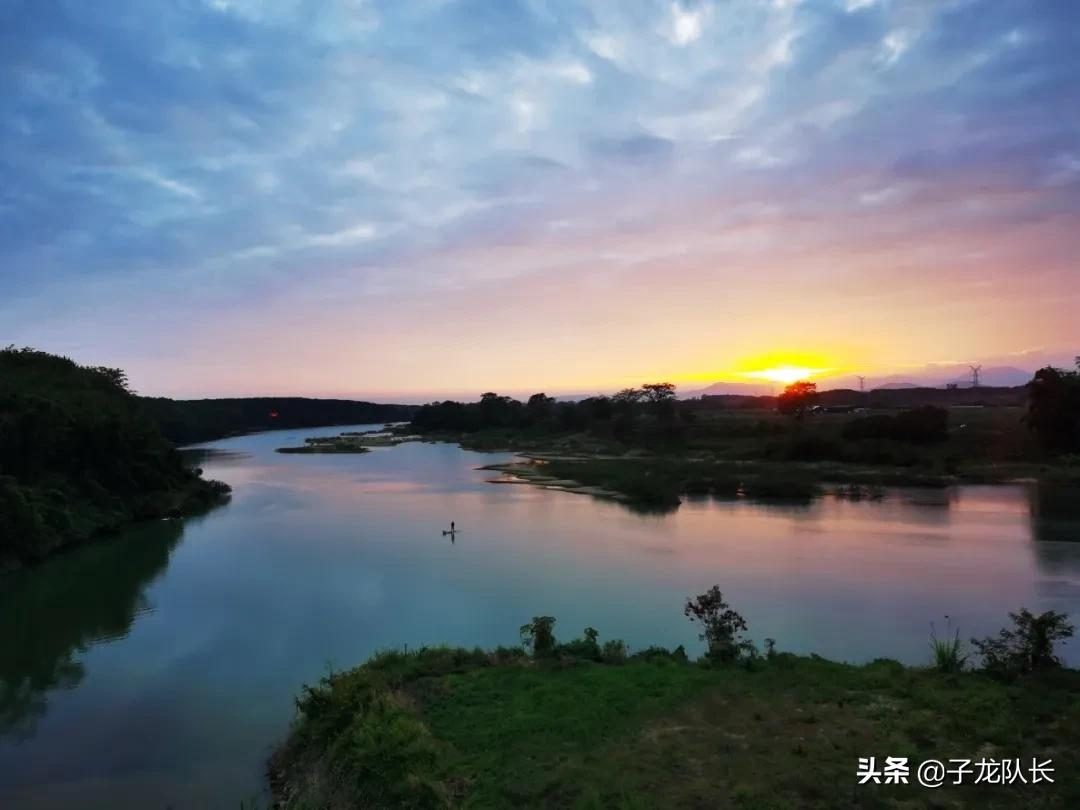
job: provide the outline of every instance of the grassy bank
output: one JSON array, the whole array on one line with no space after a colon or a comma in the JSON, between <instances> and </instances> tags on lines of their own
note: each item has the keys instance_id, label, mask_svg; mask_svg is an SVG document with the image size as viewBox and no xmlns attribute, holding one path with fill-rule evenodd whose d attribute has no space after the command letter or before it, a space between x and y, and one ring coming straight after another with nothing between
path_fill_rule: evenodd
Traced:
<instances>
[{"instance_id":1,"label":"grassy bank","mask_svg":"<svg viewBox=\"0 0 1080 810\"><path fill-rule=\"evenodd\" d=\"M616 439L589 432L550 432L538 427L485 429L466 432L424 431L426 440L458 442L466 449L481 451L512 451L528 456L529 462L497 465L491 468L512 475L525 482L616 497L643 508L673 509L684 495L744 496L756 498L805 500L828 490L865 494L887 486L941 487L961 483L988 484L1030 479L1065 485L1080 485L1080 458L1073 456L1044 457L1033 447L1021 421L1021 408L1000 408L961 414L944 442L917 444L889 440L844 438L859 417L845 414L822 415L800 426L777 414L733 412L705 414L686 426L684 438L674 443Z\"/></svg>"},{"instance_id":2,"label":"grassy bank","mask_svg":"<svg viewBox=\"0 0 1080 810\"><path fill-rule=\"evenodd\" d=\"M725 666L690 662L679 652L647 651L625 659L581 642L543 661L525 657L518 648L493 651L432 648L410 653L383 653L355 670L332 675L303 693L294 730L271 760L271 780L279 802L289 808L424 807L572 807L576 808L729 807L1076 807L1080 799L1075 757L1080 750L1080 671L1051 670L1001 682L981 672L943 673L882 660L860 667L783 653ZM908 757L914 765L925 759L1053 758L1056 769L1054 785L965 784L932 790L916 785L855 784L858 758Z\"/></svg>"}]
</instances>

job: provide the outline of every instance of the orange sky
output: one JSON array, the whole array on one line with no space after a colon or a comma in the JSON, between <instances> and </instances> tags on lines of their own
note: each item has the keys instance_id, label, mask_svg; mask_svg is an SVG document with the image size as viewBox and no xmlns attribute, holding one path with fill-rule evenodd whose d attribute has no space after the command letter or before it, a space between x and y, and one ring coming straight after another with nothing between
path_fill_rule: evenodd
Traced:
<instances>
[{"instance_id":1,"label":"orange sky","mask_svg":"<svg viewBox=\"0 0 1080 810\"><path fill-rule=\"evenodd\" d=\"M687 389L781 365L821 369L820 380L912 373L933 364L978 362L1032 368L1080 353L1080 108L1075 103L1080 70L1070 26L1040 5L990 2L606 3L566 4L366 4L362 21L356 4L327 4L319 16L299 14L295 3L183 3L152 11L130 3L123 31L77 4L11 19L25 42L0 102L6 122L0 206L8 224L0 241L0 341L39 347L91 363L125 367L138 391L177 396L284 394L414 399L497 391L597 392L668 379Z\"/></svg>"}]
</instances>

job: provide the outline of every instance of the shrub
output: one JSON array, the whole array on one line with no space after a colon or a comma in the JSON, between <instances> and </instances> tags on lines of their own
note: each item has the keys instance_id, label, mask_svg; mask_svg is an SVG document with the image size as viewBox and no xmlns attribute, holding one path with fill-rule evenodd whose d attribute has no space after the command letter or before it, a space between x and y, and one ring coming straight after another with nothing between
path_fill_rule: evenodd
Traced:
<instances>
[{"instance_id":1,"label":"shrub","mask_svg":"<svg viewBox=\"0 0 1080 810\"><path fill-rule=\"evenodd\" d=\"M746 643L741 637L740 633L748 628L745 620L725 602L718 586L714 585L711 589L693 599L687 599L683 612L692 622L697 621L703 628L699 638L707 643L709 658L715 661L728 662L736 659L746 648Z\"/></svg>"},{"instance_id":2,"label":"shrub","mask_svg":"<svg viewBox=\"0 0 1080 810\"><path fill-rule=\"evenodd\" d=\"M843 460L845 455L845 447L834 439L818 436L808 436L800 435L793 438L786 451L786 457L791 460L798 461L810 461Z\"/></svg>"},{"instance_id":3,"label":"shrub","mask_svg":"<svg viewBox=\"0 0 1080 810\"><path fill-rule=\"evenodd\" d=\"M846 424L843 430L843 437L850 440L883 439L918 444L928 444L945 441L948 437L948 410L934 406L925 406L901 412L895 415L874 415L854 420Z\"/></svg>"},{"instance_id":4,"label":"shrub","mask_svg":"<svg viewBox=\"0 0 1080 810\"><path fill-rule=\"evenodd\" d=\"M492 653L495 662L499 664L504 664L513 662L525 657L525 651L520 647L508 647L500 645Z\"/></svg>"},{"instance_id":5,"label":"shrub","mask_svg":"<svg viewBox=\"0 0 1080 810\"><path fill-rule=\"evenodd\" d=\"M1073 636L1075 627L1067 622L1068 615L1049 610L1037 616L1023 607L1019 612L1009 614L1014 624L1013 629L1003 628L997 637L989 636L981 640L973 638L971 642L983 658L984 667L993 673L1007 676L1060 666L1060 661L1054 651L1055 644Z\"/></svg>"},{"instance_id":6,"label":"shrub","mask_svg":"<svg viewBox=\"0 0 1080 810\"><path fill-rule=\"evenodd\" d=\"M962 670L968 657L963 651L963 645L959 637L959 627L950 636L951 626L951 619L946 615L947 622L945 638L937 638L935 625L931 622L931 638L930 642L933 656L933 664L935 669L944 673L954 673Z\"/></svg>"},{"instance_id":7,"label":"shrub","mask_svg":"<svg viewBox=\"0 0 1080 810\"><path fill-rule=\"evenodd\" d=\"M599 632L589 626L583 633L584 638L578 638L564 644L557 645L557 653L564 655L598 661L601 657L601 650L597 640Z\"/></svg>"},{"instance_id":8,"label":"shrub","mask_svg":"<svg viewBox=\"0 0 1080 810\"><path fill-rule=\"evenodd\" d=\"M447 806L439 785L433 774L438 757L437 744L426 727L402 705L393 693L378 693L362 715L358 716L331 748L330 756L335 771L347 775L356 796L375 805L420 808L437 808Z\"/></svg>"},{"instance_id":9,"label":"shrub","mask_svg":"<svg viewBox=\"0 0 1080 810\"><path fill-rule=\"evenodd\" d=\"M319 752L320 761L306 779L314 806L328 804L326 790L332 790L356 806L386 806L424 808L444 807L446 802L434 773L438 755L437 743L400 694L389 689L380 671L361 668L347 673L331 674L314 687L305 687L296 705L304 721L296 727L289 743L276 758L279 767L304 770L311 764L296 755L303 750ZM399 653L384 653L380 658L381 666L398 666L407 658Z\"/></svg>"},{"instance_id":10,"label":"shrub","mask_svg":"<svg viewBox=\"0 0 1080 810\"><path fill-rule=\"evenodd\" d=\"M553 627L556 621L555 617L545 616L533 617L532 621L521 626L519 632L524 646L529 649L534 657L547 657L554 654L557 644L553 631Z\"/></svg>"},{"instance_id":11,"label":"shrub","mask_svg":"<svg viewBox=\"0 0 1080 810\"><path fill-rule=\"evenodd\" d=\"M795 474L775 476L759 476L746 480L743 484L743 492L747 497L756 499L805 500L812 498L820 493L820 487L817 482L808 477Z\"/></svg>"},{"instance_id":12,"label":"shrub","mask_svg":"<svg viewBox=\"0 0 1080 810\"><path fill-rule=\"evenodd\" d=\"M601 659L604 663L615 664L620 664L626 661L628 652L626 643L618 638L604 642L601 652Z\"/></svg>"}]
</instances>

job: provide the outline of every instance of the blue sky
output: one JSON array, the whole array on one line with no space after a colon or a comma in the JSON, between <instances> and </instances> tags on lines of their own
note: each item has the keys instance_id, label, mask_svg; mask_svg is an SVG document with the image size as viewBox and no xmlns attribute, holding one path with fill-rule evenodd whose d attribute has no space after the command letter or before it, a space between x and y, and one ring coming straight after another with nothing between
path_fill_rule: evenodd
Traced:
<instances>
[{"instance_id":1,"label":"blue sky","mask_svg":"<svg viewBox=\"0 0 1080 810\"><path fill-rule=\"evenodd\" d=\"M724 2L377 0L0 0L0 339L127 368L140 391L183 395L263 393L366 394L609 387L656 377L701 381L732 374L760 355L811 353L829 367L888 371L935 362L1066 356L1080 345L1074 314L1080 305L1080 8L1075 3L1001 0L736 0Z\"/></svg>"}]
</instances>

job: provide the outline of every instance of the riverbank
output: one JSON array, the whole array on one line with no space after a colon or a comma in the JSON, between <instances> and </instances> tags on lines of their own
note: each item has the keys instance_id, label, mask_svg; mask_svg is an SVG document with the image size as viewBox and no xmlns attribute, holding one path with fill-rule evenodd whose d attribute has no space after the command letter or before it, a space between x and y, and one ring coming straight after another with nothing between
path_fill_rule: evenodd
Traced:
<instances>
[{"instance_id":1,"label":"riverbank","mask_svg":"<svg viewBox=\"0 0 1080 810\"><path fill-rule=\"evenodd\" d=\"M940 673L883 659L861 667L781 653L738 664L712 665L688 661L682 651L646 650L626 658L579 640L577 648L544 661L526 657L518 647L491 651L438 648L380 654L359 668L331 675L303 693L293 731L271 760L269 774L281 808L426 807L759 807L1075 807L1080 800L1080 779L1073 764L1080 747L1080 671L1048 670L1005 683L980 672ZM964 784L931 789L917 785L914 766L926 759L1019 759L1029 768L1033 757L1055 763L1054 784L975 784L975 765ZM856 784L859 757L907 757L912 766L910 784Z\"/></svg>"},{"instance_id":2,"label":"riverbank","mask_svg":"<svg viewBox=\"0 0 1080 810\"><path fill-rule=\"evenodd\" d=\"M1080 456L1067 454L1067 444L1054 443L1018 399L960 404L952 391L923 391L903 407L883 407L871 397L837 405L834 394L846 396L855 392L822 392L820 407L794 409L748 401L739 406L712 398L676 400L671 384L655 384L574 402L557 401L538 393L525 403L488 393L475 403L442 402L423 406L405 430L431 440L456 442L469 450L515 452L528 461L495 467L497 483L525 483L609 497L649 509L674 509L683 495L808 500L828 489L854 498L874 497L882 488L900 486L937 487L1036 480L1053 484L1080 485Z\"/></svg>"},{"instance_id":3,"label":"riverbank","mask_svg":"<svg viewBox=\"0 0 1080 810\"><path fill-rule=\"evenodd\" d=\"M542 435L502 430L467 433L427 432L422 440L458 443L463 449L481 452L515 452L520 460L484 466L483 470L501 473L489 481L499 484L523 484L617 500L646 509L674 509L684 496L743 497L765 500L808 500L828 492L854 499L879 499L885 487L918 487L941 488L963 484L1002 484L1036 480L1061 486L1080 486L1080 463L1070 458L1059 461L945 461L933 458L910 464L877 464L767 457L769 448L740 446L731 451L650 450L578 434Z\"/></svg>"}]
</instances>

